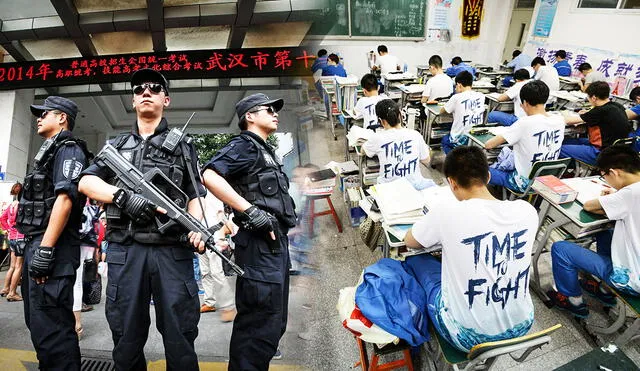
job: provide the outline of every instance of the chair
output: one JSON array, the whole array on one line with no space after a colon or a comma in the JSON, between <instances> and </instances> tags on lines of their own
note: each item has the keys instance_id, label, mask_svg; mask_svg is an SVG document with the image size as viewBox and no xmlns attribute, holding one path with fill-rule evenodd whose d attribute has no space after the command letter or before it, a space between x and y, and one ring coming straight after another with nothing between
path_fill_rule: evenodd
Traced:
<instances>
[{"instance_id":1,"label":"chair","mask_svg":"<svg viewBox=\"0 0 640 371\"><path fill-rule=\"evenodd\" d=\"M618 291L613 288L609 288L617 296L617 318L609 326L605 327L598 326L594 324L587 324L589 330L597 333L609 335L618 333L618 335L613 342L619 347L624 345L633 340L640 338L640 297L631 296ZM635 315L633 323L626 327L627 313L627 307L631 309ZM622 333L618 332L624 328Z\"/></svg>"},{"instance_id":2,"label":"chair","mask_svg":"<svg viewBox=\"0 0 640 371\"><path fill-rule=\"evenodd\" d=\"M503 199L513 200L517 198L522 198L533 193L531 189L533 181L536 177L548 175L553 175L559 178L564 174L571 161L571 158L566 158L562 159L545 161L536 161L533 165L528 178L531 180L525 190L521 193L512 190L505 187L503 189Z\"/></svg>"},{"instance_id":3,"label":"chair","mask_svg":"<svg viewBox=\"0 0 640 371\"><path fill-rule=\"evenodd\" d=\"M396 345L390 344L381 348L374 344L373 345L373 349L374 351L370 361L368 359L366 345L364 341L357 337L355 338L359 348L360 360L353 367L361 366L363 371L378 371L398 369L398 368L405 367L410 371L414 370L410 352L410 345L406 341L402 340ZM382 364L378 364L380 356L402 352L403 358Z\"/></svg>"},{"instance_id":4,"label":"chair","mask_svg":"<svg viewBox=\"0 0 640 371\"><path fill-rule=\"evenodd\" d=\"M436 370L489 370L497 359L502 356L507 354L518 363L523 362L535 349L540 348L551 341L550 334L560 328L559 324L538 332L511 339L479 344L473 347L468 354L455 348L439 335L440 334L432 328L432 333L436 340L430 340L425 346L428 355L436 364ZM513 353L523 351L520 356L514 356Z\"/></svg>"},{"instance_id":5,"label":"chair","mask_svg":"<svg viewBox=\"0 0 640 371\"><path fill-rule=\"evenodd\" d=\"M338 229L339 233L342 233L342 225L339 217L334 207L330 197L334 189L330 189L332 190L321 192L312 192L314 191L304 192L307 198L309 214L308 216L309 224L309 231L310 235L313 235L315 217L319 216L328 215L332 215ZM328 203L329 209L321 212L315 212L315 200L325 199Z\"/></svg>"}]
</instances>

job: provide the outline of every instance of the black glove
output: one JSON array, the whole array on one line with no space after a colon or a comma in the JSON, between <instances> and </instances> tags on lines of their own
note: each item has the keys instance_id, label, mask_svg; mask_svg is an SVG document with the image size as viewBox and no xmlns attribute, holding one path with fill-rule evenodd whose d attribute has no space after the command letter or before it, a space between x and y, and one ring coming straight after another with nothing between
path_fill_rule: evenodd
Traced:
<instances>
[{"instance_id":1,"label":"black glove","mask_svg":"<svg viewBox=\"0 0 640 371\"><path fill-rule=\"evenodd\" d=\"M112 202L126 214L135 224L147 224L152 221L155 216L157 208L151 201L143 197L128 190L120 189L113 195Z\"/></svg>"},{"instance_id":2,"label":"black glove","mask_svg":"<svg viewBox=\"0 0 640 371\"><path fill-rule=\"evenodd\" d=\"M51 247L39 246L34 253L29 266L29 273L32 278L36 278L50 276L52 272L55 259L55 249Z\"/></svg>"},{"instance_id":3,"label":"black glove","mask_svg":"<svg viewBox=\"0 0 640 371\"><path fill-rule=\"evenodd\" d=\"M241 227L246 230L253 232L262 232L267 233L273 231L272 223L269 217L268 213L260 209L254 205L249 208L235 217L234 217L233 221Z\"/></svg>"}]
</instances>

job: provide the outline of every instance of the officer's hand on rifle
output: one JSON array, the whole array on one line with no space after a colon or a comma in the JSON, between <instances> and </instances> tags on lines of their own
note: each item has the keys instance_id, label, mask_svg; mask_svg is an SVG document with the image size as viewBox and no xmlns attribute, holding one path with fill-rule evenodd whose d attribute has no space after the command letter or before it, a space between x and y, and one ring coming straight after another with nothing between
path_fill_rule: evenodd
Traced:
<instances>
[{"instance_id":1,"label":"officer's hand on rifle","mask_svg":"<svg viewBox=\"0 0 640 371\"><path fill-rule=\"evenodd\" d=\"M115 205L123 211L126 215L130 217L133 222L137 224L147 224L153 220L156 212L166 213L166 210L153 204L151 201L140 195L124 189L120 189L114 193L112 201Z\"/></svg>"},{"instance_id":2,"label":"officer's hand on rifle","mask_svg":"<svg viewBox=\"0 0 640 371\"><path fill-rule=\"evenodd\" d=\"M29 267L29 273L31 277L35 279L37 284L44 283L52 273L55 259L55 250L53 247L39 246L35 251L31 260Z\"/></svg>"},{"instance_id":3,"label":"officer's hand on rifle","mask_svg":"<svg viewBox=\"0 0 640 371\"><path fill-rule=\"evenodd\" d=\"M273 230L273 226L268 214L254 205L242 212L232 218L234 222L244 229L253 232L258 232L269 233L270 237L274 240L276 239Z\"/></svg>"}]
</instances>

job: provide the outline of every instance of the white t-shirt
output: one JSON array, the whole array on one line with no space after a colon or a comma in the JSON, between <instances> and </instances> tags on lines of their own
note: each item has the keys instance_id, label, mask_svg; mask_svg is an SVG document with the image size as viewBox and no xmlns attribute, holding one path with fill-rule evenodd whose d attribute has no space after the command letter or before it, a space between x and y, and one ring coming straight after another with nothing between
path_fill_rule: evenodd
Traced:
<instances>
[{"instance_id":1,"label":"white t-shirt","mask_svg":"<svg viewBox=\"0 0 640 371\"><path fill-rule=\"evenodd\" d=\"M423 97L429 97L430 100L434 100L437 98L441 98L450 96L454 90L454 84L452 79L444 73L440 73L435 75L427 80L426 87L422 94Z\"/></svg>"},{"instance_id":2,"label":"white t-shirt","mask_svg":"<svg viewBox=\"0 0 640 371\"><path fill-rule=\"evenodd\" d=\"M378 56L376 64L380 69L382 76L388 73L398 71L397 66L399 66L400 62L398 58L389 54L386 54L382 56Z\"/></svg>"},{"instance_id":3,"label":"white t-shirt","mask_svg":"<svg viewBox=\"0 0 640 371\"><path fill-rule=\"evenodd\" d=\"M379 183L386 183L402 177L406 178L415 186L421 184L424 179L421 174L420 169L420 161L429 159L430 153L428 148L421 134L415 130L404 128L377 131L369 140L363 144L363 148L368 157L372 157L377 154L380 165L380 172L377 181Z\"/></svg>"},{"instance_id":4,"label":"white t-shirt","mask_svg":"<svg viewBox=\"0 0 640 371\"><path fill-rule=\"evenodd\" d=\"M514 115L519 118L525 117L526 115L521 105L520 92L523 85L530 81L528 79L523 81L517 82L507 90L504 94L508 96L513 101L514 107Z\"/></svg>"},{"instance_id":5,"label":"white t-shirt","mask_svg":"<svg viewBox=\"0 0 640 371\"><path fill-rule=\"evenodd\" d=\"M560 90L559 77L556 69L552 66L548 66L540 66L534 77L535 80L540 80L544 82L549 88L550 92L556 91ZM555 97L550 97L549 100L550 100Z\"/></svg>"},{"instance_id":6,"label":"white t-shirt","mask_svg":"<svg viewBox=\"0 0 640 371\"><path fill-rule=\"evenodd\" d=\"M428 247L438 244L442 246L441 296L435 304L440 321L447 329L453 342L460 348L468 350L478 343L500 340L524 335L532 325L534 316L533 305L528 287L530 277L531 251L537 231L538 217L535 208L524 200L508 201L471 199L432 209L412 227L412 235L421 245Z\"/></svg>"},{"instance_id":7,"label":"white t-shirt","mask_svg":"<svg viewBox=\"0 0 640 371\"><path fill-rule=\"evenodd\" d=\"M508 144L513 146L515 167L518 175L528 179L533 163L539 161L554 160L558 158L564 135L565 124L561 115L546 115L539 115L526 116L519 119L512 125L506 128L502 134Z\"/></svg>"},{"instance_id":8,"label":"white t-shirt","mask_svg":"<svg viewBox=\"0 0 640 371\"><path fill-rule=\"evenodd\" d=\"M608 82L607 79L603 73L599 71L593 71L591 72L585 76L585 80L584 83L586 84L590 84L594 82L601 81Z\"/></svg>"},{"instance_id":9,"label":"white t-shirt","mask_svg":"<svg viewBox=\"0 0 640 371\"><path fill-rule=\"evenodd\" d=\"M454 119L450 135L454 141L463 135L467 135L472 127L482 124L483 120L483 115L485 108L485 98L484 94L471 90L455 94L445 103L444 108L448 113L453 113Z\"/></svg>"},{"instance_id":10,"label":"white t-shirt","mask_svg":"<svg viewBox=\"0 0 640 371\"><path fill-rule=\"evenodd\" d=\"M359 98L354 108L356 113L358 117L362 116L363 120L363 128L368 128L369 126L378 124L377 120L377 116L375 112L375 107L378 102L384 99L389 99L385 94L381 94L379 95Z\"/></svg>"},{"instance_id":11,"label":"white t-shirt","mask_svg":"<svg viewBox=\"0 0 640 371\"><path fill-rule=\"evenodd\" d=\"M623 290L630 290L636 294L640 293L640 207L636 207L640 202L640 181L622 188L613 194L599 197L600 203L608 218L616 221L612 239L611 252L613 271L609 278L616 287Z\"/></svg>"}]
</instances>

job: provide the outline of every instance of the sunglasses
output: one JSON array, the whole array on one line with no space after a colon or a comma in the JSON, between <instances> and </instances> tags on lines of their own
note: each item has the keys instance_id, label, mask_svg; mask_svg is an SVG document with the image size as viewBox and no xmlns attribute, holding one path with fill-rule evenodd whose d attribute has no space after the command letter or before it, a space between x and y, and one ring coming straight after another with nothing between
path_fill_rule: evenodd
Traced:
<instances>
[{"instance_id":1,"label":"sunglasses","mask_svg":"<svg viewBox=\"0 0 640 371\"><path fill-rule=\"evenodd\" d=\"M143 83L145 84L137 85L133 86L132 90L134 94L139 95L143 93L147 88L149 89L151 93L156 94L158 94L165 89L163 87L161 84L157 83Z\"/></svg>"},{"instance_id":2,"label":"sunglasses","mask_svg":"<svg viewBox=\"0 0 640 371\"><path fill-rule=\"evenodd\" d=\"M253 113L257 113L257 112L265 110L271 115L275 114L277 112L272 106L269 106L261 108L254 110L248 112Z\"/></svg>"},{"instance_id":3,"label":"sunglasses","mask_svg":"<svg viewBox=\"0 0 640 371\"><path fill-rule=\"evenodd\" d=\"M47 115L51 112L54 112L52 111L47 110L43 111L39 117L41 118L39 119L45 119Z\"/></svg>"}]
</instances>

